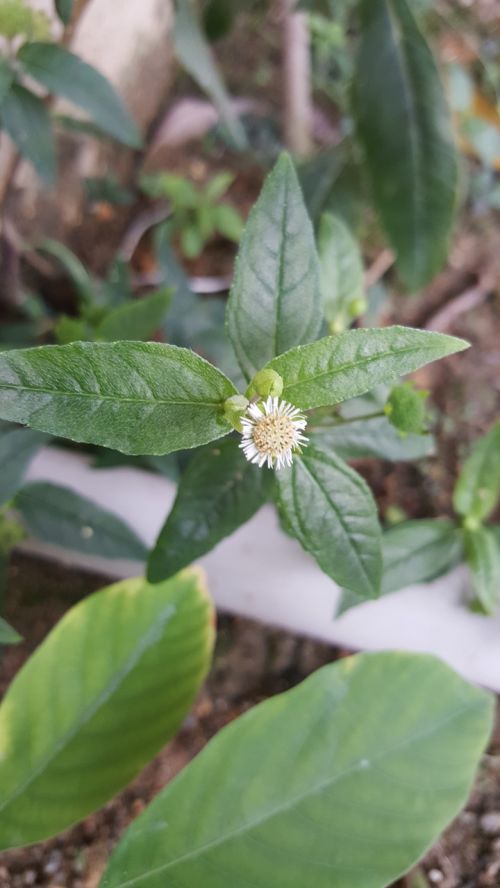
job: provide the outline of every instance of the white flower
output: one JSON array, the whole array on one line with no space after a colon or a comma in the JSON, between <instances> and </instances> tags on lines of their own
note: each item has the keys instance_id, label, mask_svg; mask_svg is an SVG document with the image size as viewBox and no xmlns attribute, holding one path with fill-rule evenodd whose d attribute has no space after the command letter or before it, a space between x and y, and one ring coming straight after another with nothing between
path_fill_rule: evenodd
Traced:
<instances>
[{"instance_id":1,"label":"white flower","mask_svg":"<svg viewBox=\"0 0 500 888\"><path fill-rule=\"evenodd\" d=\"M294 452L300 450L302 445L307 444L308 439L302 433L308 423L299 409L277 397L269 396L265 401L249 404L246 412L241 421L242 429L242 440L240 444L246 458L252 463L256 463L261 467L267 462L267 467L279 469L285 466L291 466Z\"/></svg>"}]
</instances>

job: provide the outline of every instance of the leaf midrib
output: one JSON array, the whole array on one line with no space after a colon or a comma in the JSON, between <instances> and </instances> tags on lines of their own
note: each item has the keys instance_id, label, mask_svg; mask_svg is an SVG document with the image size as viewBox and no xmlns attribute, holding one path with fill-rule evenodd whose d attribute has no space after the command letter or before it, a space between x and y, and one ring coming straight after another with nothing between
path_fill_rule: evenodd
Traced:
<instances>
[{"instance_id":1,"label":"leaf midrib","mask_svg":"<svg viewBox=\"0 0 500 888\"><path fill-rule=\"evenodd\" d=\"M279 805L270 812L210 842L167 863L142 873L124 882L117 883L113 888L129 888L139 883L145 878L151 878L187 861L198 857L208 851L260 826L264 823L302 803L306 799L316 795L356 773L362 767L360 761L340 774L323 781L299 795L295 796L284 804ZM431 736L447 724L469 711L481 708L479 702L461 707L436 724L432 725L430 729L414 733L399 743L377 755L371 756L371 762L377 762L401 750L416 741Z\"/></svg>"},{"instance_id":2,"label":"leaf midrib","mask_svg":"<svg viewBox=\"0 0 500 888\"><path fill-rule=\"evenodd\" d=\"M39 394L46 394L56 397L87 398L97 401L109 401L123 403L128 403L158 406L165 405L174 406L219 407L224 403L222 399L218 401L195 401L175 399L151 398L135 398L93 393L84 391L77 392L58 389L49 389L37 386L18 385L5 383L0 382L0 391L7 390L29 392Z\"/></svg>"}]
</instances>

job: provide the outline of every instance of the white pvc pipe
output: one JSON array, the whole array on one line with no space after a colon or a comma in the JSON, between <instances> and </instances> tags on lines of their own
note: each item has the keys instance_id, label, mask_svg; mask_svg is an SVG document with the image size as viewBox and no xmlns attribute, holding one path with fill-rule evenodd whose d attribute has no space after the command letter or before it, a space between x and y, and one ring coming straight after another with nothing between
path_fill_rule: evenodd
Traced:
<instances>
[{"instance_id":1,"label":"white pvc pipe","mask_svg":"<svg viewBox=\"0 0 500 888\"><path fill-rule=\"evenodd\" d=\"M296 542L281 533L273 507L265 505L255 517L200 561L206 572L211 593L220 609L356 650L401 649L433 653L448 663L468 679L500 692L500 615L488 618L469 612L464 603L468 580L466 569L462 567L431 583L411 587L349 611L339 619L332 619L341 591L302 550ZM68 486L118 515L130 525L147 545L152 545L175 497L175 484L160 476L133 468L93 469L84 456L55 448L46 448L35 457L28 472L27 480L45 480ZM117 578L141 573L144 567L139 563L108 561L72 553L70 563L101 570ZM39 544L30 544L30 549L57 554L56 549Z\"/></svg>"}]
</instances>

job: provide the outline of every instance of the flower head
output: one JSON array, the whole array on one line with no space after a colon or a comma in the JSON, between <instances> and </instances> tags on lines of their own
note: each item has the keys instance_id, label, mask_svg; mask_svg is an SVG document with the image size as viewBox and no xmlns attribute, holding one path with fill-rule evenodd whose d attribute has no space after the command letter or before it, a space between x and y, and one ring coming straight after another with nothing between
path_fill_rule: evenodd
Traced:
<instances>
[{"instance_id":1,"label":"flower head","mask_svg":"<svg viewBox=\"0 0 500 888\"><path fill-rule=\"evenodd\" d=\"M269 468L280 469L285 466L291 466L294 452L300 451L301 445L307 444L308 439L302 433L307 423L306 419L299 409L277 397L269 396L266 400L249 405L241 421L242 429L242 440L240 444L246 458L252 463L256 463L261 467L266 463Z\"/></svg>"}]
</instances>

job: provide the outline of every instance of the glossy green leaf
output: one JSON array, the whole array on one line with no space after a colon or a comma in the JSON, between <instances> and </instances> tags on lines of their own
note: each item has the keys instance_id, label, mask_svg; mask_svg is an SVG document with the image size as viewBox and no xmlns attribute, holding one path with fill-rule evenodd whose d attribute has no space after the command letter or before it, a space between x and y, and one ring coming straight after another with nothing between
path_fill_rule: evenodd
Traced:
<instances>
[{"instance_id":1,"label":"glossy green leaf","mask_svg":"<svg viewBox=\"0 0 500 888\"><path fill-rule=\"evenodd\" d=\"M4 619L0 617L0 646L14 645L19 643L22 639L21 635L14 630Z\"/></svg>"},{"instance_id":2,"label":"glossy green leaf","mask_svg":"<svg viewBox=\"0 0 500 888\"><path fill-rule=\"evenodd\" d=\"M324 667L295 688L258 705L221 731L185 770L170 783L127 831L102 878L101 888L200 888L271 886L275 888L385 888L419 859L464 804L493 725L493 696L470 685L441 662L426 655L398 653L360 654Z\"/></svg>"},{"instance_id":3,"label":"glossy green leaf","mask_svg":"<svg viewBox=\"0 0 500 888\"><path fill-rule=\"evenodd\" d=\"M190 570L161 585L149 586L142 578L126 580L98 592L71 608L14 679L0 708L0 848L6 848L40 841L63 830L101 806L136 775L179 728L208 669L213 641L213 612L199 572Z\"/></svg>"},{"instance_id":4,"label":"glossy green leaf","mask_svg":"<svg viewBox=\"0 0 500 888\"><path fill-rule=\"evenodd\" d=\"M25 472L35 453L49 440L44 434L30 430L7 425L0 424L0 504L5 503L16 493L22 483Z\"/></svg>"},{"instance_id":5,"label":"glossy green leaf","mask_svg":"<svg viewBox=\"0 0 500 888\"><path fill-rule=\"evenodd\" d=\"M327 322L338 326L337 332L350 324L354 318L362 312L354 312L352 306L365 298L363 262L358 245L349 229L342 220L330 213L324 213L321 218L318 234L318 249L320 261L320 274L321 286L324 303L324 312Z\"/></svg>"},{"instance_id":6,"label":"glossy green leaf","mask_svg":"<svg viewBox=\"0 0 500 888\"><path fill-rule=\"evenodd\" d=\"M53 184L56 174L56 155L55 144L50 114L42 100L24 87L15 83L4 98L0 110L0 126L8 133L22 157L30 162L42 180L48 185Z\"/></svg>"},{"instance_id":7,"label":"glossy green leaf","mask_svg":"<svg viewBox=\"0 0 500 888\"><path fill-rule=\"evenodd\" d=\"M383 536L383 551L384 571L382 583L382 593L386 594L414 584L430 581L450 570L460 562L463 556L463 545L457 526L452 521L435 519L407 521L386 531Z\"/></svg>"},{"instance_id":8,"label":"glossy green leaf","mask_svg":"<svg viewBox=\"0 0 500 888\"><path fill-rule=\"evenodd\" d=\"M27 73L53 94L62 96L85 110L99 128L119 141L133 148L140 148L142 144L142 137L124 104L112 85L101 73L61 46L53 43L26 43L18 52L18 58Z\"/></svg>"},{"instance_id":9,"label":"glossy green leaf","mask_svg":"<svg viewBox=\"0 0 500 888\"><path fill-rule=\"evenodd\" d=\"M475 442L471 453L462 468L455 487L453 499L454 507L458 514L470 519L480 522L486 519L494 509L500 496L500 421L496 421L487 434Z\"/></svg>"},{"instance_id":10,"label":"glossy green leaf","mask_svg":"<svg viewBox=\"0 0 500 888\"><path fill-rule=\"evenodd\" d=\"M493 614L498 606L500 599L500 541L497 534L490 528L479 527L475 530L465 531L464 540L466 559L470 569L473 587L480 607L485 614Z\"/></svg>"},{"instance_id":11,"label":"glossy green leaf","mask_svg":"<svg viewBox=\"0 0 500 888\"><path fill-rule=\"evenodd\" d=\"M62 22L66 25L70 22L73 10L74 4L74 0L55 0L55 5L57 13Z\"/></svg>"},{"instance_id":12,"label":"glossy green leaf","mask_svg":"<svg viewBox=\"0 0 500 888\"><path fill-rule=\"evenodd\" d=\"M467 348L468 344L463 340L442 334L398 326L377 329L355 329L308 344L299 346L272 360L268 365L282 376L285 382L283 398L302 409L332 405L357 396L374 388L381 383L387 383L413 371L430 362Z\"/></svg>"},{"instance_id":13,"label":"glossy green leaf","mask_svg":"<svg viewBox=\"0 0 500 888\"><path fill-rule=\"evenodd\" d=\"M319 268L312 227L304 203L293 164L287 155L282 155L266 182L258 200L249 216L236 262L235 274L227 309L227 323L229 335L242 370L249 379L270 360L295 345L315 339L321 326L322 302L319 280Z\"/></svg>"},{"instance_id":14,"label":"glossy green leaf","mask_svg":"<svg viewBox=\"0 0 500 888\"><path fill-rule=\"evenodd\" d=\"M94 331L94 339L99 340L111 341L130 340L146 340L150 338L163 322L171 300L172 293L170 289L164 288L145 297L131 301L120 306L105 315Z\"/></svg>"},{"instance_id":15,"label":"glossy green leaf","mask_svg":"<svg viewBox=\"0 0 500 888\"><path fill-rule=\"evenodd\" d=\"M147 548L127 524L115 515L68 488L46 482L34 482L24 486L16 496L14 504L30 533L36 538L48 543L89 554L110 558L144 560L147 556Z\"/></svg>"},{"instance_id":16,"label":"glossy green leaf","mask_svg":"<svg viewBox=\"0 0 500 888\"><path fill-rule=\"evenodd\" d=\"M158 343L117 342L113 343L75 343L63 346L50 346L0 353L0 418L29 425L39 430L78 441L110 447L129 454L159 455L204 444L227 433L231 429L223 414L223 402L237 390L221 372L190 351Z\"/></svg>"},{"instance_id":17,"label":"glossy green leaf","mask_svg":"<svg viewBox=\"0 0 500 888\"><path fill-rule=\"evenodd\" d=\"M321 441L322 449L333 449L338 455L347 460L370 457L394 461L406 461L420 459L433 455L435 451L435 443L432 435L428 434L419 435L415 434L401 435L389 422L385 416L364 418L342 422L327 428L319 428L314 434L314 440Z\"/></svg>"},{"instance_id":18,"label":"glossy green leaf","mask_svg":"<svg viewBox=\"0 0 500 888\"><path fill-rule=\"evenodd\" d=\"M361 41L354 84L354 105L358 135L364 148L367 169L377 210L397 255L397 266L403 280L412 290L421 287L439 270L446 257L457 197L457 163L449 112L433 56L405 0L360 0Z\"/></svg>"},{"instance_id":19,"label":"glossy green leaf","mask_svg":"<svg viewBox=\"0 0 500 888\"><path fill-rule=\"evenodd\" d=\"M206 92L215 105L232 141L237 148L242 149L246 147L247 140L243 126L233 110L230 99L221 75L218 69L210 47L204 35L191 0L178 0L176 11L174 31L174 44L176 54L181 64L202 89Z\"/></svg>"},{"instance_id":20,"label":"glossy green leaf","mask_svg":"<svg viewBox=\"0 0 500 888\"><path fill-rule=\"evenodd\" d=\"M211 550L223 539L251 518L267 499L272 481L272 473L262 470L246 461L236 439L229 438L213 447L204 449L191 460L181 480L174 505L160 534L148 563L148 579L152 582L157 582L171 575Z\"/></svg>"},{"instance_id":21,"label":"glossy green leaf","mask_svg":"<svg viewBox=\"0 0 500 888\"><path fill-rule=\"evenodd\" d=\"M323 571L340 585L351 590L363 599L376 598L379 592L382 567L381 546L381 531L377 516L377 509L370 490L361 476L333 453L328 453L310 445L291 467L277 473L278 495L278 506L286 527L315 559Z\"/></svg>"}]
</instances>

